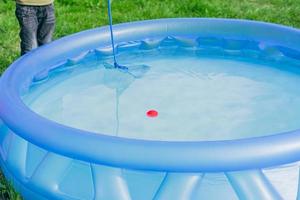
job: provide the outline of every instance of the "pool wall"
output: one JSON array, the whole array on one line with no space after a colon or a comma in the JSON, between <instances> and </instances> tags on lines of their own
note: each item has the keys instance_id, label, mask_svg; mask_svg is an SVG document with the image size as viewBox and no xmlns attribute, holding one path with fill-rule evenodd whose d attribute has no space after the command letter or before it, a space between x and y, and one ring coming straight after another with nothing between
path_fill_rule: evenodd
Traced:
<instances>
[{"instance_id":1,"label":"pool wall","mask_svg":"<svg viewBox=\"0 0 300 200\"><path fill-rule=\"evenodd\" d=\"M296 194L295 187L291 189L294 194L286 194L285 188L280 184L273 185L265 174L269 174L269 178L280 172L273 169L253 169L245 171L233 172L216 172L212 173L202 172L168 172L146 171L112 167L81 161L50 152L36 146L16 135L8 129L2 126L1 145L1 167L6 177L10 180L25 199L32 200L55 199L110 199L114 200L139 199L224 199L232 200L237 199L283 199L283 197L295 197ZM293 173L297 178L298 165L289 168L284 172ZM283 196L279 193L283 189Z\"/></svg>"},{"instance_id":2,"label":"pool wall","mask_svg":"<svg viewBox=\"0 0 300 200\"><path fill-rule=\"evenodd\" d=\"M264 137L226 141L194 142L170 142L135 140L90 133L64 126L48 120L32 112L22 101L20 96L26 92L34 80L41 81L55 69L78 61L89 53L110 54L108 26L69 36L37 49L17 60L2 76L0 81L0 118L2 119L0 131L1 166L6 176L27 200L40 199L154 199L291 199L296 199L298 187L298 162L300 158L300 135L299 130ZM137 47L145 49L156 47L171 37L186 45L209 45L214 52L219 44L234 56L234 49L259 49L265 52L265 59L273 59L274 55L283 54L292 63L300 61L300 30L277 25L259 22L240 20L208 19L163 19L125 24L114 26L114 31L119 49L133 47L129 41L144 41ZM273 169L289 168L296 178L291 194L282 193L282 186L267 175L271 170L274 174L282 172ZM217 38L227 38L226 42ZM258 56L255 54L247 56Z\"/></svg>"}]
</instances>

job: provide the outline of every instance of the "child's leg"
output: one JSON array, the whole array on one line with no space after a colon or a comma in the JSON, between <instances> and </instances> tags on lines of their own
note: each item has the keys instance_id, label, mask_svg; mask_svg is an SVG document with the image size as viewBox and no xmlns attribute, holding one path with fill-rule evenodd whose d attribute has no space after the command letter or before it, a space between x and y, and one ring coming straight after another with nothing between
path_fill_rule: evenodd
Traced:
<instances>
[{"instance_id":1,"label":"child's leg","mask_svg":"<svg viewBox=\"0 0 300 200\"><path fill-rule=\"evenodd\" d=\"M51 42L53 33L55 28L55 17L54 8L53 4L50 5L41 7L40 11L39 9L38 17L39 25L37 35L38 45L40 46L47 43Z\"/></svg>"},{"instance_id":2,"label":"child's leg","mask_svg":"<svg viewBox=\"0 0 300 200\"><path fill-rule=\"evenodd\" d=\"M38 21L36 15L36 11L35 7L31 6L25 6L17 4L16 9L16 16L19 22L20 28L21 49L21 55L23 55L38 46L37 41L37 37Z\"/></svg>"}]
</instances>

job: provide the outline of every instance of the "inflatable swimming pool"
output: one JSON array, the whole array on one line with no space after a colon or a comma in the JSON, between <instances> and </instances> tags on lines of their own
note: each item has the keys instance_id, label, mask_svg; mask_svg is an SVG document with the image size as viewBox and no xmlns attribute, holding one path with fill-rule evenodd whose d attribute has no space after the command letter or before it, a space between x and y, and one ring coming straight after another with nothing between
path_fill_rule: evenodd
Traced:
<instances>
[{"instance_id":1,"label":"inflatable swimming pool","mask_svg":"<svg viewBox=\"0 0 300 200\"><path fill-rule=\"evenodd\" d=\"M114 25L118 62L132 67L125 71L108 67L112 59L108 27L84 31L58 40L31 52L14 62L0 78L0 116L1 120L0 135L1 166L6 178L12 181L16 189L28 200L52 199L150 200L181 199L240 200L265 199L298 199L298 184L300 152L300 91L297 84L300 79L300 31L289 27L255 21L193 18L189 19L163 19ZM144 64L136 68L131 64Z\"/></svg>"}]
</instances>

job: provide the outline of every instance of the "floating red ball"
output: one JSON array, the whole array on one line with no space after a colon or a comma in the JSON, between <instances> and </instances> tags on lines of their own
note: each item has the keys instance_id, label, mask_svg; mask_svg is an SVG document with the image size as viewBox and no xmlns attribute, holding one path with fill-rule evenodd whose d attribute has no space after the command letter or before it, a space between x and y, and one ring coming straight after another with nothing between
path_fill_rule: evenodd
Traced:
<instances>
[{"instance_id":1,"label":"floating red ball","mask_svg":"<svg viewBox=\"0 0 300 200\"><path fill-rule=\"evenodd\" d=\"M158 116L158 112L155 110L149 110L147 113L148 118L149 117L152 117L153 118Z\"/></svg>"}]
</instances>

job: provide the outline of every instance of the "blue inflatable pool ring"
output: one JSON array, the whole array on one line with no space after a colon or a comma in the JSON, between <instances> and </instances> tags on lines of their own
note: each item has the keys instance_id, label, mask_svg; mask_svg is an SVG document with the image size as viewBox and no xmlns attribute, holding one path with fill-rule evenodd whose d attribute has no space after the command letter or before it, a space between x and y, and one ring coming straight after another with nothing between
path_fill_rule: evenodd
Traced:
<instances>
[{"instance_id":1,"label":"blue inflatable pool ring","mask_svg":"<svg viewBox=\"0 0 300 200\"><path fill-rule=\"evenodd\" d=\"M88 59L100 63L112 63L109 27L102 27L65 37L30 52L13 63L0 78L0 139L1 165L7 179L11 180L13 184L26 200L47 199L126 200L186 200L190 199L235 200L270 199L274 200L298 198L298 165L300 159L300 130L290 131L249 138L191 141L151 140L98 133L71 127L46 118L31 109L28 102L33 101L41 94L31 92L40 86L50 81L53 77L68 73ZM143 21L113 25L118 62L122 63L122 55L127 52L143 52L146 56L154 49L160 55L193 52L194 56L243 60L258 60L276 65L293 66L296 71L300 64L300 30L279 25L254 21L221 19L180 18ZM152 68L134 69L129 66L127 79L120 85L121 79L106 84L117 91L117 96L121 96L136 81L140 81ZM165 115L164 111L149 106L143 113L145 120L158 120ZM285 179L282 170L294 178L287 176L286 181L291 181L289 188L280 183ZM147 117L147 111L155 112L155 117ZM109 70L102 66L101 70ZM274 178L280 176L280 180ZM122 133L121 129L116 132Z\"/></svg>"}]
</instances>

